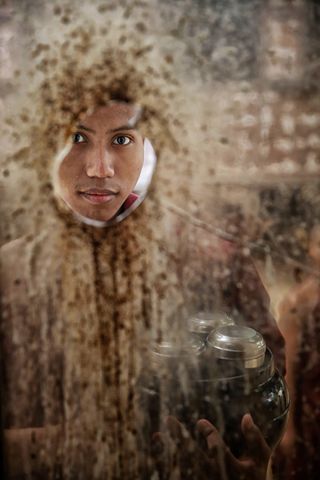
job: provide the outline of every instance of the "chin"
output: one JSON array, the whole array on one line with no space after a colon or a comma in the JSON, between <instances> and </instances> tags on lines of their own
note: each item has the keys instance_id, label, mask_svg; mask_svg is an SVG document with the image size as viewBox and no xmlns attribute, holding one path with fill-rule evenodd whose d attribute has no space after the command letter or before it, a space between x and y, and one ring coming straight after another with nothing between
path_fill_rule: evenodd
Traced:
<instances>
[{"instance_id":1,"label":"chin","mask_svg":"<svg viewBox=\"0 0 320 480\"><path fill-rule=\"evenodd\" d=\"M94 222L105 223L112 219L116 215L119 208L117 207L113 208L112 210L108 209L108 211L103 211L100 207L100 209L94 207L92 208L83 208L83 205L78 205L77 203L63 199L63 200L67 206L75 216L82 220L86 223Z\"/></svg>"},{"instance_id":2,"label":"chin","mask_svg":"<svg viewBox=\"0 0 320 480\"><path fill-rule=\"evenodd\" d=\"M99 227L104 227L108 225L112 220L115 217L116 213L110 212L106 213L100 212L92 212L92 210L85 209L73 208L69 205L70 208L76 218L80 221L88 225Z\"/></svg>"},{"instance_id":3,"label":"chin","mask_svg":"<svg viewBox=\"0 0 320 480\"><path fill-rule=\"evenodd\" d=\"M117 201L117 205L108 206L104 205L90 206L92 205L74 204L73 206L69 204L74 212L86 218L96 221L103 222L107 222L113 218L117 213L120 207Z\"/></svg>"},{"instance_id":4,"label":"chin","mask_svg":"<svg viewBox=\"0 0 320 480\"><path fill-rule=\"evenodd\" d=\"M85 217L94 221L103 222L107 222L113 218L116 215L117 211L117 210L114 212L109 213L111 212L106 213L100 212L91 212L93 211L87 212L78 212L81 216Z\"/></svg>"}]
</instances>

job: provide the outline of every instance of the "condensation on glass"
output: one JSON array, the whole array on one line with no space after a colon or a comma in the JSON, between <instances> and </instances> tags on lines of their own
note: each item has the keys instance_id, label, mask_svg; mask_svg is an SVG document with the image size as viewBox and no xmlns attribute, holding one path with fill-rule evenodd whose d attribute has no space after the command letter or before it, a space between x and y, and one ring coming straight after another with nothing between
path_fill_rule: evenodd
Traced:
<instances>
[{"instance_id":1,"label":"condensation on glass","mask_svg":"<svg viewBox=\"0 0 320 480\"><path fill-rule=\"evenodd\" d=\"M319 443L320 267L319 184L320 165L319 58L319 0L233 0L88 2L80 7L74 0L20 2L9 0L0 5L1 157L1 403L1 473L7 479L200 479L315 479L319 470Z\"/></svg>"}]
</instances>

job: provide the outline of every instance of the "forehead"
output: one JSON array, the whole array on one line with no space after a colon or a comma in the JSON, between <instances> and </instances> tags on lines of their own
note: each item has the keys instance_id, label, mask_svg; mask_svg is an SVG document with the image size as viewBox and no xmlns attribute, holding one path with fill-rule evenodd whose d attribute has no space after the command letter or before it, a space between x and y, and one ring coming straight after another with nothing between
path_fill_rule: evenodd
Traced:
<instances>
[{"instance_id":1,"label":"forehead","mask_svg":"<svg viewBox=\"0 0 320 480\"><path fill-rule=\"evenodd\" d=\"M119 126L126 125L133 127L135 126L139 118L140 108L135 105L117 102L105 106L99 107L91 113L84 116L81 120L83 122L88 126L91 126L97 128L100 126L106 128L114 128Z\"/></svg>"}]
</instances>

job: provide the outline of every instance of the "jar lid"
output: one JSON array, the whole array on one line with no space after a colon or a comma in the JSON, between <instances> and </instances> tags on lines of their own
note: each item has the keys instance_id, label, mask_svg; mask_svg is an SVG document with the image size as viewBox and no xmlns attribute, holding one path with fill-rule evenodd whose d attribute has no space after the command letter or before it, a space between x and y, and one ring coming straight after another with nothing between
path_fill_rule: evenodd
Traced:
<instances>
[{"instance_id":1,"label":"jar lid","mask_svg":"<svg viewBox=\"0 0 320 480\"><path fill-rule=\"evenodd\" d=\"M210 312L206 311L201 311L197 313L193 316L188 319L188 329L190 332L202 334L210 333L212 330L224 325L233 325L234 323L233 319L225 312L221 310L220 310Z\"/></svg>"},{"instance_id":2,"label":"jar lid","mask_svg":"<svg viewBox=\"0 0 320 480\"><path fill-rule=\"evenodd\" d=\"M189 357L194 355L196 356L200 354L205 348L205 344L201 340L194 338L189 337L186 339L163 339L159 342L153 343L151 350L152 357L155 359L170 359L181 357Z\"/></svg>"},{"instance_id":3,"label":"jar lid","mask_svg":"<svg viewBox=\"0 0 320 480\"><path fill-rule=\"evenodd\" d=\"M261 366L264 361L266 349L266 344L261 334L255 330L249 327L238 325L226 325L218 328L211 332L207 341L209 348L213 349L216 358L227 360L239 360L243 362L245 368L255 368Z\"/></svg>"}]
</instances>

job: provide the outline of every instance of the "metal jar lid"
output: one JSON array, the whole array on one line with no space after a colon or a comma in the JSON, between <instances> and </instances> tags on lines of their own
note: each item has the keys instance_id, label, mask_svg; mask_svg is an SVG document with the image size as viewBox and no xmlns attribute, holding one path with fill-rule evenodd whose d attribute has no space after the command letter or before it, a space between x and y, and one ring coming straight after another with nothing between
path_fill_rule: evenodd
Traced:
<instances>
[{"instance_id":1,"label":"metal jar lid","mask_svg":"<svg viewBox=\"0 0 320 480\"><path fill-rule=\"evenodd\" d=\"M221 310L209 312L203 311L199 312L190 318L188 320L188 330L191 332L201 334L209 334L212 330L225 325L232 325L235 323L229 315L225 312Z\"/></svg>"},{"instance_id":2,"label":"metal jar lid","mask_svg":"<svg viewBox=\"0 0 320 480\"><path fill-rule=\"evenodd\" d=\"M182 340L180 339L168 339L164 338L159 342L154 343L151 348L151 356L153 363L159 364L164 362L181 358L190 359L190 361L192 357L196 357L202 353L205 348L205 344L201 340L194 338L189 337Z\"/></svg>"},{"instance_id":3,"label":"metal jar lid","mask_svg":"<svg viewBox=\"0 0 320 480\"><path fill-rule=\"evenodd\" d=\"M200 340L193 338L188 337L185 341L178 340L164 339L159 342L153 344L152 348L152 352L153 356L164 357L177 357L184 356L197 355L201 353L205 347L204 343Z\"/></svg>"},{"instance_id":4,"label":"metal jar lid","mask_svg":"<svg viewBox=\"0 0 320 480\"><path fill-rule=\"evenodd\" d=\"M219 359L236 361L239 360L243 362L245 368L255 368L260 367L263 363L265 358L266 346L265 342L261 334L255 330L249 327L237 325L226 325L218 328L211 332L207 341L208 345L214 352L215 357Z\"/></svg>"}]
</instances>

